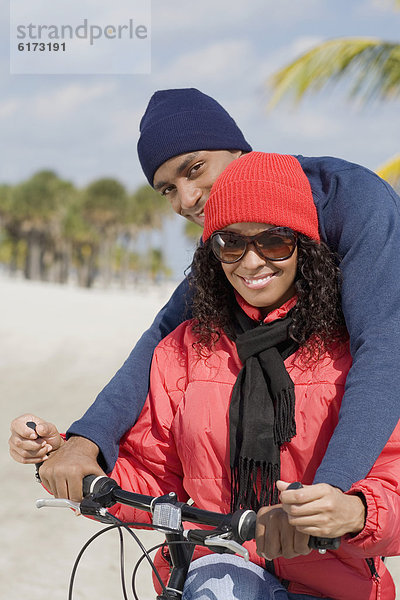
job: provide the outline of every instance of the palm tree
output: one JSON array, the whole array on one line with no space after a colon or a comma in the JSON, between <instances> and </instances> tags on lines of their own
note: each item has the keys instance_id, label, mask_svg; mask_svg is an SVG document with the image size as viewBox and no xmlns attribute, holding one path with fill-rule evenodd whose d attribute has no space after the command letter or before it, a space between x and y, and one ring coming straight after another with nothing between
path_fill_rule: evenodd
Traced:
<instances>
[{"instance_id":1,"label":"palm tree","mask_svg":"<svg viewBox=\"0 0 400 600\"><path fill-rule=\"evenodd\" d=\"M202 234L202 228L194 222L188 221L185 224L184 232L186 237L191 241L198 241L200 238Z\"/></svg>"},{"instance_id":2,"label":"palm tree","mask_svg":"<svg viewBox=\"0 0 400 600\"><path fill-rule=\"evenodd\" d=\"M97 267L100 237L94 226L87 221L83 215L83 192L78 192L70 205L63 221L63 236L68 247L69 265L69 271L72 265L76 269L78 285L82 287L90 288L93 284L97 273Z\"/></svg>"},{"instance_id":3,"label":"palm tree","mask_svg":"<svg viewBox=\"0 0 400 600\"><path fill-rule=\"evenodd\" d=\"M171 274L171 270L165 265L163 254L161 249L157 248L150 248L147 262L149 266L149 273L151 278L153 282L163 278L163 276L169 277Z\"/></svg>"},{"instance_id":4,"label":"palm tree","mask_svg":"<svg viewBox=\"0 0 400 600\"><path fill-rule=\"evenodd\" d=\"M147 184L139 187L134 193L132 198L131 211L129 218L129 222L134 224L138 227L152 229L160 229L165 219L172 214L170 206L164 197Z\"/></svg>"},{"instance_id":5,"label":"palm tree","mask_svg":"<svg viewBox=\"0 0 400 600\"><path fill-rule=\"evenodd\" d=\"M157 192L149 185L145 184L136 189L134 193L128 197L128 210L122 228L123 249L120 264L121 262L120 278L123 288L126 283L132 255L131 248L132 243L140 232L146 231L150 233L153 229L161 229L164 222L172 213L169 204L161 194ZM154 270L152 265L155 255L152 254L153 249L149 248L145 259L141 261L141 265L144 266L144 270L150 272Z\"/></svg>"},{"instance_id":6,"label":"palm tree","mask_svg":"<svg viewBox=\"0 0 400 600\"><path fill-rule=\"evenodd\" d=\"M4 226L9 235L17 244L22 238L26 244L25 276L29 279L47 279L49 272L54 266L55 261L62 259L62 245L61 224L64 215L74 191L72 184L62 180L53 171L40 171L27 180L11 188L9 192Z\"/></svg>"},{"instance_id":7,"label":"palm tree","mask_svg":"<svg viewBox=\"0 0 400 600\"><path fill-rule=\"evenodd\" d=\"M2 257L1 262L7 263L11 274L15 274L20 263L21 259L21 241L20 220L15 220L14 215L12 199L12 187L3 183L0 187L0 221L1 241L0 246L2 253Z\"/></svg>"},{"instance_id":8,"label":"palm tree","mask_svg":"<svg viewBox=\"0 0 400 600\"><path fill-rule=\"evenodd\" d=\"M328 84L336 83L344 79L352 82L350 89L350 98L368 102L374 99L387 100L397 99L400 94L400 44L371 38L339 38L327 41L313 48L274 74L270 81L274 93L270 102L271 107L275 106L284 96L291 96L297 103L309 92L318 92ZM377 172L380 176L388 180L394 186L398 186L400 182L400 155L395 155ZM395 0L395 6L400 8L400 0Z\"/></svg>"},{"instance_id":9,"label":"palm tree","mask_svg":"<svg viewBox=\"0 0 400 600\"><path fill-rule=\"evenodd\" d=\"M346 77L354 81L350 91L350 98L361 98L365 102L376 98L386 100L396 98L400 93L400 44L393 43L371 38L353 38L332 39L318 45L273 75L271 81L274 92L271 102L272 107L285 95L291 94L299 102L307 92L320 91L327 83L335 83Z\"/></svg>"},{"instance_id":10,"label":"palm tree","mask_svg":"<svg viewBox=\"0 0 400 600\"><path fill-rule=\"evenodd\" d=\"M165 219L171 212L168 202L148 185L141 186L132 194L128 194L122 184L115 179L105 178L95 181L82 190L78 190L70 183L62 180L52 171L43 170L15 186L0 184L0 262L8 263L11 272L23 267L27 279L49 279L60 282L66 282L73 266L76 270L79 286L91 287L100 270L105 285L110 284L113 271L119 271L122 284L131 270L146 271L153 278L161 273L166 276L169 272L159 251L149 247L145 257L140 257L132 251L131 242L140 232L160 229Z\"/></svg>"},{"instance_id":11,"label":"palm tree","mask_svg":"<svg viewBox=\"0 0 400 600\"><path fill-rule=\"evenodd\" d=\"M377 174L384 179L389 182L396 191L400 192L400 154L398 154L393 157L387 161L376 170Z\"/></svg>"},{"instance_id":12,"label":"palm tree","mask_svg":"<svg viewBox=\"0 0 400 600\"><path fill-rule=\"evenodd\" d=\"M99 266L105 287L110 285L112 277L112 251L120 231L126 215L128 203L125 187L117 180L110 178L103 178L93 182L84 190L82 200L82 212L84 220L95 229L99 237Z\"/></svg>"}]
</instances>

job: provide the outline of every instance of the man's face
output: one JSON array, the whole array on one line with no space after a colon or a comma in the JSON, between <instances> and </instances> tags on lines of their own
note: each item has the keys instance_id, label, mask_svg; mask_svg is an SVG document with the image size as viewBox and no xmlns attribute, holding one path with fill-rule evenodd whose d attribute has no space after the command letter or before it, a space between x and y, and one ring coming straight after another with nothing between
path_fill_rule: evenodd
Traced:
<instances>
[{"instance_id":1,"label":"man's face","mask_svg":"<svg viewBox=\"0 0 400 600\"><path fill-rule=\"evenodd\" d=\"M209 196L212 186L217 178L229 164L233 160L241 155L242 151L216 150L201 150L176 156L168 160L159 167L154 176L153 187L168 199L174 211L179 214L203 227L204 223L204 207Z\"/></svg>"}]
</instances>

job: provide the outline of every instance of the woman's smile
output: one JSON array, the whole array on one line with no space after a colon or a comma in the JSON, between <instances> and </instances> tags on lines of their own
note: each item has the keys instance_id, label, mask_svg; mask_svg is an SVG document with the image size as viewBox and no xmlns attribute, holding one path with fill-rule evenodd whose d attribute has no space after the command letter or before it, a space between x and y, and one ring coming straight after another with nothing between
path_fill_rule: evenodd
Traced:
<instances>
[{"instance_id":1,"label":"woman's smile","mask_svg":"<svg viewBox=\"0 0 400 600\"><path fill-rule=\"evenodd\" d=\"M244 284L250 289L262 289L271 282L274 277L278 275L277 271L263 275L259 276L252 276L236 275L241 278Z\"/></svg>"}]
</instances>

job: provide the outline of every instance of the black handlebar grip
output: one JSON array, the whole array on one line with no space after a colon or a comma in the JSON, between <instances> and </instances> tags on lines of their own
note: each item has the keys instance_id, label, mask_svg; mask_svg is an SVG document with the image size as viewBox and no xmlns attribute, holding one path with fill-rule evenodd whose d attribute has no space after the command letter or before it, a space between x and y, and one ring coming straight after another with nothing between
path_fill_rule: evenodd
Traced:
<instances>
[{"instance_id":1,"label":"black handlebar grip","mask_svg":"<svg viewBox=\"0 0 400 600\"><path fill-rule=\"evenodd\" d=\"M86 496L93 492L92 488L92 484L97 480L98 480L98 476L92 475L88 475L83 478L82 483L82 490L83 496Z\"/></svg>"},{"instance_id":2,"label":"black handlebar grip","mask_svg":"<svg viewBox=\"0 0 400 600\"><path fill-rule=\"evenodd\" d=\"M308 544L310 548L324 552L327 550L336 550L339 548L341 541L341 537L333 538L327 538L312 536L311 535ZM287 489L290 490L299 489L304 486L299 482L294 482L289 485Z\"/></svg>"},{"instance_id":3,"label":"black handlebar grip","mask_svg":"<svg viewBox=\"0 0 400 600\"><path fill-rule=\"evenodd\" d=\"M232 517L231 525L233 530L237 535L242 542L254 539L255 538L256 520L256 514L253 510L247 509L243 509L235 512Z\"/></svg>"},{"instance_id":4,"label":"black handlebar grip","mask_svg":"<svg viewBox=\"0 0 400 600\"><path fill-rule=\"evenodd\" d=\"M112 489L119 486L116 481L106 476L88 475L83 478L82 485L83 496L86 496L92 493L95 494L106 494Z\"/></svg>"}]
</instances>

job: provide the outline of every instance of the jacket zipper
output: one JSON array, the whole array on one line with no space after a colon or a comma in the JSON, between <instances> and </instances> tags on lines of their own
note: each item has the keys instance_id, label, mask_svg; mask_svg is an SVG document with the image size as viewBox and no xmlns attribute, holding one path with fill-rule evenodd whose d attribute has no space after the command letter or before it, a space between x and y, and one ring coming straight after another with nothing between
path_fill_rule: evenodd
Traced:
<instances>
[{"instance_id":1,"label":"jacket zipper","mask_svg":"<svg viewBox=\"0 0 400 600\"><path fill-rule=\"evenodd\" d=\"M372 577L375 581L379 581L380 577L376 569L374 558L367 558L365 559L366 561L368 566Z\"/></svg>"},{"instance_id":2,"label":"jacket zipper","mask_svg":"<svg viewBox=\"0 0 400 600\"><path fill-rule=\"evenodd\" d=\"M274 562L269 560L265 559L265 569L272 575L278 579L283 586L287 589L289 589L288 588L290 584L290 580L287 580L280 577L276 574L276 571Z\"/></svg>"},{"instance_id":3,"label":"jacket zipper","mask_svg":"<svg viewBox=\"0 0 400 600\"><path fill-rule=\"evenodd\" d=\"M272 560L265 559L265 568L271 575L276 576L274 563L273 562Z\"/></svg>"}]
</instances>

